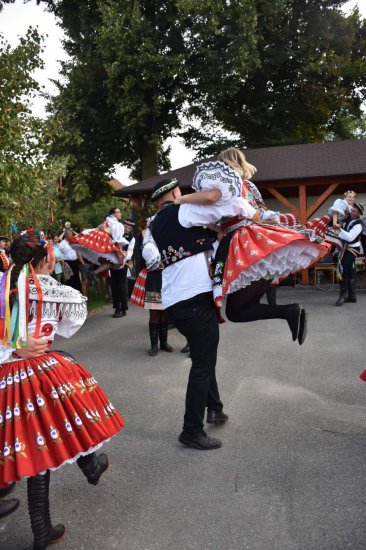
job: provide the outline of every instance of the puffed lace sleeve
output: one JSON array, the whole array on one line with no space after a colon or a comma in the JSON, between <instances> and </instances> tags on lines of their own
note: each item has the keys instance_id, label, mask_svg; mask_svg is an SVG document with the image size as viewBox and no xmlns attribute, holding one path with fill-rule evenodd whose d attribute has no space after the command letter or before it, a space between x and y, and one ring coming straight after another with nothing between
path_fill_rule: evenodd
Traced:
<instances>
[{"instance_id":1,"label":"puffed lace sleeve","mask_svg":"<svg viewBox=\"0 0 366 550\"><path fill-rule=\"evenodd\" d=\"M239 174L230 167L224 163L220 161L205 163L197 167L193 180L192 187L195 191L209 191L215 189L221 190L221 198L216 203L217 207L228 202L234 198L241 196L242 188L242 183Z\"/></svg>"},{"instance_id":2,"label":"puffed lace sleeve","mask_svg":"<svg viewBox=\"0 0 366 550\"><path fill-rule=\"evenodd\" d=\"M57 319L58 322L56 330L56 334L66 338L73 336L85 322L87 315L87 308L86 304L87 300L80 292L67 285L63 285L48 275L38 275L38 279L41 284L43 298L42 305L42 319ZM34 318L37 314L39 305L38 301L37 290L32 280L30 280L29 295L31 304L30 311Z\"/></svg>"},{"instance_id":3,"label":"puffed lace sleeve","mask_svg":"<svg viewBox=\"0 0 366 550\"><path fill-rule=\"evenodd\" d=\"M13 349L10 347L4 346L0 344L0 365L9 361L12 355Z\"/></svg>"},{"instance_id":4,"label":"puffed lace sleeve","mask_svg":"<svg viewBox=\"0 0 366 550\"><path fill-rule=\"evenodd\" d=\"M342 199L336 199L331 208L329 209L328 213L331 217L334 212L343 215L347 214L348 208L346 201Z\"/></svg>"},{"instance_id":5,"label":"puffed lace sleeve","mask_svg":"<svg viewBox=\"0 0 366 550\"><path fill-rule=\"evenodd\" d=\"M84 323L87 317L87 298L85 297L79 292L74 289L72 289L75 293L75 299L73 303L65 303L60 305L60 320L57 327L56 333L62 337L69 338L75 334L81 327Z\"/></svg>"}]
</instances>

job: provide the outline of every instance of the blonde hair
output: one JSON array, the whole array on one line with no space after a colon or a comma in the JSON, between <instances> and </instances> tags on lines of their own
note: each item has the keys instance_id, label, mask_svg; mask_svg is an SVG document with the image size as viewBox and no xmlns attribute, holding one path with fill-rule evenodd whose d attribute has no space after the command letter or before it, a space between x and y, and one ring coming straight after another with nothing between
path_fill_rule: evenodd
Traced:
<instances>
[{"instance_id":1,"label":"blonde hair","mask_svg":"<svg viewBox=\"0 0 366 550\"><path fill-rule=\"evenodd\" d=\"M248 163L244 154L240 149L231 147L219 153L218 160L223 162L227 164L233 168L243 179L251 179L257 171L256 167L249 163Z\"/></svg>"}]
</instances>

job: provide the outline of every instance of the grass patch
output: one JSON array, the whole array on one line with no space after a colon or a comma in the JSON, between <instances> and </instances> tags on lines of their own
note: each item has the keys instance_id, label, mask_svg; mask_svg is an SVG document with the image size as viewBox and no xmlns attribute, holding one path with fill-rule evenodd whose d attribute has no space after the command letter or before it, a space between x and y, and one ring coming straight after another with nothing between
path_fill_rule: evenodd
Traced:
<instances>
[{"instance_id":1,"label":"grass patch","mask_svg":"<svg viewBox=\"0 0 366 550\"><path fill-rule=\"evenodd\" d=\"M94 288L90 287L88 293L88 300L87 305L88 311L89 313L96 309L101 307L103 306L110 305L112 308L109 298L107 298L102 294L97 293Z\"/></svg>"}]
</instances>

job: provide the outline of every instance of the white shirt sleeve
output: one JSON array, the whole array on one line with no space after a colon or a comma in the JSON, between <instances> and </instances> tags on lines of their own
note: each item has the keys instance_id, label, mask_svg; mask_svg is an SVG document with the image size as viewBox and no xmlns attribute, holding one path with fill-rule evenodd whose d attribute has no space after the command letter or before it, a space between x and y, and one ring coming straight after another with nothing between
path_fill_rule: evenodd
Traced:
<instances>
[{"instance_id":1,"label":"white shirt sleeve","mask_svg":"<svg viewBox=\"0 0 366 550\"><path fill-rule=\"evenodd\" d=\"M346 231L342 229L340 230L339 234L339 238L347 242L351 242L353 241L361 234L362 230L362 224L358 224L353 227L352 227L350 231Z\"/></svg>"},{"instance_id":2,"label":"white shirt sleeve","mask_svg":"<svg viewBox=\"0 0 366 550\"><path fill-rule=\"evenodd\" d=\"M239 216L244 219L245 218L251 219L256 212L255 208L251 206L247 200L241 197L237 197L226 203L221 205L206 205L184 204L180 206L178 216L179 222L182 226L187 228L195 226L200 226L212 224L219 222L221 218Z\"/></svg>"},{"instance_id":3,"label":"white shirt sleeve","mask_svg":"<svg viewBox=\"0 0 366 550\"><path fill-rule=\"evenodd\" d=\"M129 243L126 256L125 258L126 260L127 261L131 259L133 254L135 243L135 238L132 238L130 242Z\"/></svg>"},{"instance_id":4,"label":"white shirt sleeve","mask_svg":"<svg viewBox=\"0 0 366 550\"><path fill-rule=\"evenodd\" d=\"M107 217L107 220L110 228L111 234L111 239L116 243L121 243L126 244L129 242L123 237L124 233L124 227L122 223L118 222L118 221L113 215Z\"/></svg>"}]
</instances>

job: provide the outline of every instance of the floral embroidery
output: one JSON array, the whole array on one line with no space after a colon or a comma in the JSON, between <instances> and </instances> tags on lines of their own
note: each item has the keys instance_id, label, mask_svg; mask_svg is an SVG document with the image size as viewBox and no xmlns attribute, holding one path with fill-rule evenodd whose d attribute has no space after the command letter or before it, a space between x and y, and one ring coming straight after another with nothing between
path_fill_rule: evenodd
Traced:
<instances>
[{"instance_id":1,"label":"floral embroidery","mask_svg":"<svg viewBox=\"0 0 366 550\"><path fill-rule=\"evenodd\" d=\"M178 260L191 256L191 252L187 251L186 252L182 246L180 246L177 251L173 246L168 246L166 251L165 248L162 252L162 259L165 265L167 266L177 261Z\"/></svg>"}]
</instances>

